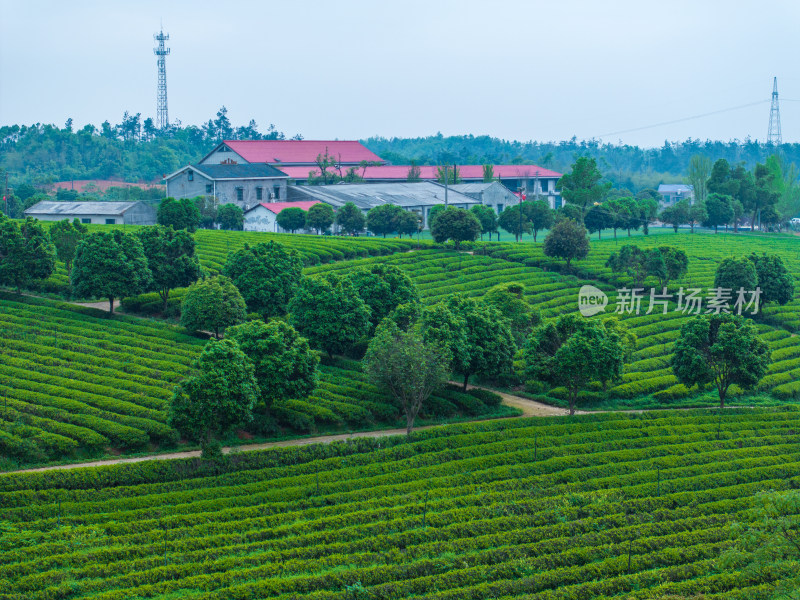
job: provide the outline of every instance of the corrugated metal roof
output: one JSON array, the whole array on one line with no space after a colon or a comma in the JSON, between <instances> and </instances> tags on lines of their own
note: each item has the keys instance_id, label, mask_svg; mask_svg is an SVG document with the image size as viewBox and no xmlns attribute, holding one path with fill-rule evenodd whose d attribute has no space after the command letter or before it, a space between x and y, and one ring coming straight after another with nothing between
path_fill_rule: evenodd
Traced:
<instances>
[{"instance_id":1,"label":"corrugated metal roof","mask_svg":"<svg viewBox=\"0 0 800 600\"><path fill-rule=\"evenodd\" d=\"M138 202L65 202L41 201L34 205L24 211L26 215L34 216L38 214L57 215L122 215L131 208L140 203Z\"/></svg>"},{"instance_id":2,"label":"corrugated metal roof","mask_svg":"<svg viewBox=\"0 0 800 600\"><path fill-rule=\"evenodd\" d=\"M192 165L191 168L214 179L242 179L265 178L278 178L287 177L287 175L274 167L266 164L236 164L235 165L211 164Z\"/></svg>"},{"instance_id":3,"label":"corrugated metal roof","mask_svg":"<svg viewBox=\"0 0 800 600\"><path fill-rule=\"evenodd\" d=\"M226 140L222 142L247 161L253 163L263 163L314 164L317 156L326 152L338 162L350 164L359 164L362 160L384 162L381 158L357 141L319 140Z\"/></svg>"},{"instance_id":4,"label":"corrugated metal roof","mask_svg":"<svg viewBox=\"0 0 800 600\"><path fill-rule=\"evenodd\" d=\"M560 173L532 165L495 165L493 168L494 176L506 179L542 178L551 179L557 179L561 177ZM384 165L356 169L357 174L367 180L375 179L380 180L392 180L403 181L407 180L410 165ZM310 171L318 177L320 173L319 168L315 166L280 166L281 170L294 179L307 179ZM457 165L462 180L483 180L483 165ZM438 167L430 165L419 166L421 180L436 180ZM342 174L346 174L347 168L342 167Z\"/></svg>"},{"instance_id":5,"label":"corrugated metal roof","mask_svg":"<svg viewBox=\"0 0 800 600\"><path fill-rule=\"evenodd\" d=\"M289 186L289 196L313 198L337 207L341 206L348 202L352 202L361 209L366 210L384 204L393 204L405 208L444 204L445 187L431 182L404 183L342 184L323 186ZM450 204L480 204L477 200L453 190L448 191L448 200Z\"/></svg>"},{"instance_id":6,"label":"corrugated metal roof","mask_svg":"<svg viewBox=\"0 0 800 600\"><path fill-rule=\"evenodd\" d=\"M263 207L276 214L287 208L299 208L307 212L312 205L320 204L320 201L314 200L312 201L280 202L266 203L260 203L244 212L249 212L256 209L256 208Z\"/></svg>"},{"instance_id":7,"label":"corrugated metal roof","mask_svg":"<svg viewBox=\"0 0 800 600\"><path fill-rule=\"evenodd\" d=\"M689 192L693 191L693 186L684 184L660 184L657 191L661 193Z\"/></svg>"}]
</instances>

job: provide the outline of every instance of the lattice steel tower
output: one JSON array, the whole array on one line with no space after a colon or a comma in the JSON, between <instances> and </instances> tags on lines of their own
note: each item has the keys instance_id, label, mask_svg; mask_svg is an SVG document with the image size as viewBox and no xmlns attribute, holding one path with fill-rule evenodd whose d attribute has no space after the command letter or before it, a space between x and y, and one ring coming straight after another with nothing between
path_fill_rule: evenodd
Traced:
<instances>
[{"instance_id":1,"label":"lattice steel tower","mask_svg":"<svg viewBox=\"0 0 800 600\"><path fill-rule=\"evenodd\" d=\"M772 95L767 143L776 145L777 146L782 143L782 139L780 119L779 105L777 83L777 79L775 76Z\"/></svg>"},{"instance_id":2,"label":"lattice steel tower","mask_svg":"<svg viewBox=\"0 0 800 600\"><path fill-rule=\"evenodd\" d=\"M158 42L158 47L154 49L154 53L157 57L158 72L157 103L156 126L160 129L164 129L168 127L167 88L166 78L165 57L170 53L170 49L165 47L165 41L169 39L169 34L164 34L162 29L158 34L154 34L154 41Z\"/></svg>"}]
</instances>

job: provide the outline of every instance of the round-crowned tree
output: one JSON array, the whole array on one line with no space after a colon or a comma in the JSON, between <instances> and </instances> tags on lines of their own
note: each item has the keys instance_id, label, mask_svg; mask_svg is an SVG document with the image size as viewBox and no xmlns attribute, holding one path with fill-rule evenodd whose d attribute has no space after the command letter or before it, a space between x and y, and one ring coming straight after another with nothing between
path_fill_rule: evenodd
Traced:
<instances>
[{"instance_id":1,"label":"round-crowned tree","mask_svg":"<svg viewBox=\"0 0 800 600\"><path fill-rule=\"evenodd\" d=\"M239 291L227 277L219 276L199 281L191 285L183 297L181 305L181 325L190 331L212 331L218 340L220 332L227 327L235 325L244 321L246 316L246 304Z\"/></svg>"},{"instance_id":2,"label":"round-crowned tree","mask_svg":"<svg viewBox=\"0 0 800 600\"><path fill-rule=\"evenodd\" d=\"M741 289L748 291L754 291L758 285L758 276L754 263L746 258L742 257L740 258L726 258L720 263L715 272L714 287L729 289L735 292Z\"/></svg>"},{"instance_id":3,"label":"round-crowned tree","mask_svg":"<svg viewBox=\"0 0 800 600\"><path fill-rule=\"evenodd\" d=\"M285 314L289 303L295 292L302 276L302 262L296 250L287 248L277 242L271 241L267 243L260 243L251 247L246 244L242 249L230 254L223 269L222 274L230 278L233 283L240 291L250 312L255 312L268 318Z\"/></svg>"},{"instance_id":4,"label":"round-crowned tree","mask_svg":"<svg viewBox=\"0 0 800 600\"><path fill-rule=\"evenodd\" d=\"M482 229L480 221L475 216L475 215L464 209L455 207L449 207L438 215L431 226L431 234L434 240L438 243L442 243L451 240L455 243L456 250L462 241L473 241L477 240L481 233Z\"/></svg>"},{"instance_id":5,"label":"round-crowned tree","mask_svg":"<svg viewBox=\"0 0 800 600\"><path fill-rule=\"evenodd\" d=\"M545 238L543 246L543 251L546 256L565 259L568 269L572 260L581 260L588 255L590 245L587 231L583 224L568 218L558 220Z\"/></svg>"},{"instance_id":6,"label":"round-crowned tree","mask_svg":"<svg viewBox=\"0 0 800 600\"><path fill-rule=\"evenodd\" d=\"M300 207L287 207L280 211L276 218L276 222L283 230L292 232L293 233L297 230L305 227L306 219L306 213Z\"/></svg>"},{"instance_id":7,"label":"round-crowned tree","mask_svg":"<svg viewBox=\"0 0 800 600\"><path fill-rule=\"evenodd\" d=\"M758 286L761 290L761 303L773 302L781 305L787 304L794 296L794 280L780 256L765 254L758 255L754 253L749 256L749 260L755 265L757 275Z\"/></svg>"},{"instance_id":8,"label":"round-crowned tree","mask_svg":"<svg viewBox=\"0 0 800 600\"><path fill-rule=\"evenodd\" d=\"M323 203L318 203L309 208L306 215L305 225L307 229L315 229L320 234L327 230L334 222L335 216L333 209L330 205Z\"/></svg>"},{"instance_id":9,"label":"round-crowned tree","mask_svg":"<svg viewBox=\"0 0 800 600\"><path fill-rule=\"evenodd\" d=\"M345 233L351 235L356 235L364 230L366 223L366 218L362 210L358 208L353 202L347 202L339 209L336 215L336 222L339 226L340 230Z\"/></svg>"}]
</instances>

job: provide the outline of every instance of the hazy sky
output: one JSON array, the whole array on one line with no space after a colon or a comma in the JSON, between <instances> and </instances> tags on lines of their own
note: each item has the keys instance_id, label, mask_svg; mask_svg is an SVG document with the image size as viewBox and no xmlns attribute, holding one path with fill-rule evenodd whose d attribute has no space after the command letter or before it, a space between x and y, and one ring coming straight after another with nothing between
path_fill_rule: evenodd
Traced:
<instances>
[{"instance_id":1,"label":"hazy sky","mask_svg":"<svg viewBox=\"0 0 800 600\"><path fill-rule=\"evenodd\" d=\"M172 53L167 58L169 117L186 125L206 122L224 104L234 125L254 119L263 131L270 122L289 135L300 133L308 139L474 134L521 140L563 140L573 136L654 146L666 140L766 138L773 75L778 77L784 141L800 141L799 1L569 1L319 1L71 1L0 0L0 124L47 122L61 125L71 116L77 128L86 123L119 122L124 111L155 116L157 74L152 35L163 24ZM625 133L615 133L761 101L758 105L673 124Z\"/></svg>"}]
</instances>

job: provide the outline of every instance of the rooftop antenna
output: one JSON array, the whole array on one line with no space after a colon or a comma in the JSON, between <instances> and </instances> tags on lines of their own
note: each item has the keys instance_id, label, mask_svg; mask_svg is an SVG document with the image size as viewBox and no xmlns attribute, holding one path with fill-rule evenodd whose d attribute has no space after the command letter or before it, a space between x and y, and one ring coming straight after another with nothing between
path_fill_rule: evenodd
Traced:
<instances>
[{"instance_id":1,"label":"rooftop antenna","mask_svg":"<svg viewBox=\"0 0 800 600\"><path fill-rule=\"evenodd\" d=\"M167 97L166 69L165 64L165 57L170 53L170 49L165 47L165 41L169 39L169 34L163 34L163 25L159 33L153 35L154 41L158 43L158 47L154 49L154 53L157 57L158 73L157 100L156 127L163 130L167 128L169 124L168 118Z\"/></svg>"},{"instance_id":2,"label":"rooftop antenna","mask_svg":"<svg viewBox=\"0 0 800 600\"><path fill-rule=\"evenodd\" d=\"M778 94L777 79L775 76L774 81L771 104L769 124L767 143L777 146L782 145L782 140L780 118Z\"/></svg>"}]
</instances>

